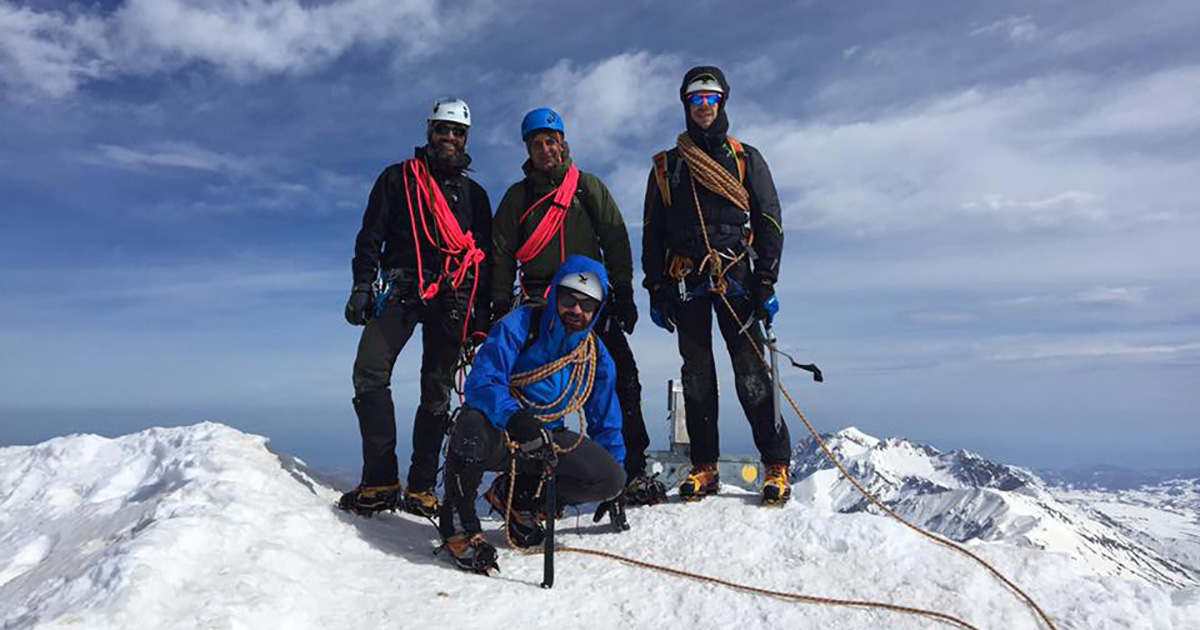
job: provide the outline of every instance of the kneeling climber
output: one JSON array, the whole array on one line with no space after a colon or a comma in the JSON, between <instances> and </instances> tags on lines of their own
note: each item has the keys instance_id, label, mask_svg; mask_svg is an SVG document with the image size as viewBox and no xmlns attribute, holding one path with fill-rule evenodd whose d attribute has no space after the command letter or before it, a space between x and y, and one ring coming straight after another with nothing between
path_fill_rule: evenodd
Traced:
<instances>
[{"instance_id":1,"label":"kneeling climber","mask_svg":"<svg viewBox=\"0 0 1200 630\"><path fill-rule=\"evenodd\" d=\"M534 547L545 539L541 521L557 516L543 514L542 462L521 455L540 443L556 451L556 506L601 502L595 518L608 514L618 532L627 528L622 493L625 484L622 416L615 390L615 365L592 329L606 297L608 281L603 264L583 256L571 256L560 266L550 285L554 289L546 306L521 306L493 325L487 341L480 347L465 385L466 403L451 431L445 466L445 497L439 513L439 529L444 545L461 569L483 573L495 568L496 549L484 539L475 509L476 494L485 471L501 471L484 498L505 517L508 540L517 547ZM564 418L577 413L586 420L586 436L566 428Z\"/></svg>"}]
</instances>

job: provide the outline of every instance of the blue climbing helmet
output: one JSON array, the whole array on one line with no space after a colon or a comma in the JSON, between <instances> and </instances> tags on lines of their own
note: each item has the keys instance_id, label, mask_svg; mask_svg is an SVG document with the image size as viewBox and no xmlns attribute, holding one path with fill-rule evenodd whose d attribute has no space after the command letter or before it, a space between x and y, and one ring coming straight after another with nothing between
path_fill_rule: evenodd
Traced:
<instances>
[{"instance_id":1,"label":"blue climbing helmet","mask_svg":"<svg viewBox=\"0 0 1200 630\"><path fill-rule=\"evenodd\" d=\"M539 108L531 111L526 114L522 122L521 128L522 140L527 141L532 134L536 131L547 129L557 131L565 136L565 129L562 118L556 111L550 108Z\"/></svg>"}]
</instances>

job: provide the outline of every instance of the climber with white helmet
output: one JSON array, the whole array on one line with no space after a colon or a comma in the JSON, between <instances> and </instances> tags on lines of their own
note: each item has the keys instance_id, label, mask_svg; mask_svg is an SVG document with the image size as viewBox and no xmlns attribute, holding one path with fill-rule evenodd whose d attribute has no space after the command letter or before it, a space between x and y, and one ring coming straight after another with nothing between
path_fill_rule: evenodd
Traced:
<instances>
[{"instance_id":1,"label":"climber with white helmet","mask_svg":"<svg viewBox=\"0 0 1200 630\"><path fill-rule=\"evenodd\" d=\"M489 293L490 260L484 255L491 245L491 206L485 190L465 174L471 160L465 150L472 117L466 101L449 97L436 100L427 119L425 146L417 147L413 157L386 168L374 184L357 237L352 265L353 286L344 314L350 325L364 326L353 370L354 404L362 439L363 468L359 486L341 497L339 508L363 515L399 508L425 516L435 516L440 505L434 492L443 435L446 429L455 368L464 349L484 335L490 320ZM421 327L422 352L419 399L412 430L412 453L406 489L400 484L396 453L397 431L390 385L395 362L419 323Z\"/></svg>"}]
</instances>

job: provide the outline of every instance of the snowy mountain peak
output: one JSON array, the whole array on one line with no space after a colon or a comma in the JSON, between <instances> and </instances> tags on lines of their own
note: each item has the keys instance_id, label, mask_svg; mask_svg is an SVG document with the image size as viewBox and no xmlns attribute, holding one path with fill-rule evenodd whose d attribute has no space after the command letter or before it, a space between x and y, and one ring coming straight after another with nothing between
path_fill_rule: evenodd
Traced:
<instances>
[{"instance_id":1,"label":"snowy mountain peak","mask_svg":"<svg viewBox=\"0 0 1200 630\"><path fill-rule=\"evenodd\" d=\"M1007 491L1015 491L1044 485L1035 475L1020 468L992 462L962 449L944 453L930 446L897 437L879 439L852 428L821 437L832 452L851 466L851 475L856 470L867 476L874 476L898 490L905 488L928 493L953 489L978 488L994 488ZM809 439L797 445L792 469L794 477L801 478L833 466L815 440Z\"/></svg>"},{"instance_id":2,"label":"snowy mountain peak","mask_svg":"<svg viewBox=\"0 0 1200 630\"><path fill-rule=\"evenodd\" d=\"M839 438L845 441L855 443L869 448L874 446L880 442L880 440L863 432L856 427L852 426L838 431L835 435Z\"/></svg>"},{"instance_id":3,"label":"snowy mountain peak","mask_svg":"<svg viewBox=\"0 0 1200 630\"><path fill-rule=\"evenodd\" d=\"M1106 516L1089 508L1065 504L1054 497L1041 479L1028 470L991 461L962 449L946 452L902 438L876 439L854 428L821 437L849 474L881 501L909 521L957 541L983 540L1012 542L1021 545L1065 552L1092 570L1104 575L1135 575L1152 583L1180 586L1200 584L1198 569L1166 556L1121 530ZM813 505L846 513L867 510L871 503L836 470L816 441L810 438L796 445L792 470L796 497Z\"/></svg>"}]
</instances>

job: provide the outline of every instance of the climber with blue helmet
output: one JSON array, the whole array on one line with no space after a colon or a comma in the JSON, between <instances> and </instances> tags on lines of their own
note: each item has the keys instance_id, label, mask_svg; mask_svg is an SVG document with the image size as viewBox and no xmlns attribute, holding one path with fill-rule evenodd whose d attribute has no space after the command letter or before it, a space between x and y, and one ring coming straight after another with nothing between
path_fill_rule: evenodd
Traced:
<instances>
[{"instance_id":1,"label":"climber with blue helmet","mask_svg":"<svg viewBox=\"0 0 1200 630\"><path fill-rule=\"evenodd\" d=\"M622 214L608 188L598 177L575 167L571 155L565 122L560 112L544 107L527 112L521 124L521 136L529 156L523 167L525 177L508 188L493 220L493 258L491 295L496 319L519 304L544 302L551 280L565 260L575 254L603 261L611 287L610 298L595 329L616 363L616 389L622 411L624 440L628 452L624 463L628 483L625 498L632 504L652 504L665 501L665 486L645 473L645 451L650 443L641 409L641 390L637 366L626 335L632 334L639 315L633 297L633 268L629 237Z\"/></svg>"}]
</instances>

